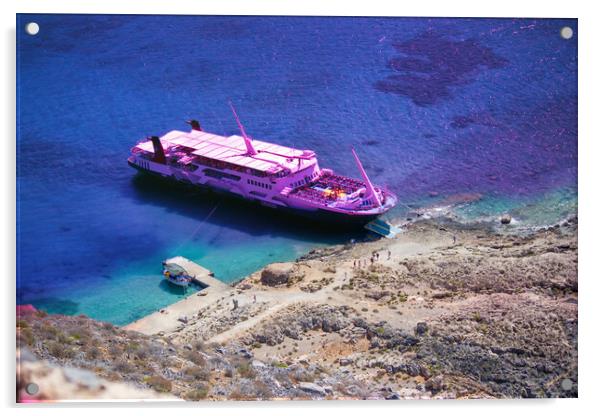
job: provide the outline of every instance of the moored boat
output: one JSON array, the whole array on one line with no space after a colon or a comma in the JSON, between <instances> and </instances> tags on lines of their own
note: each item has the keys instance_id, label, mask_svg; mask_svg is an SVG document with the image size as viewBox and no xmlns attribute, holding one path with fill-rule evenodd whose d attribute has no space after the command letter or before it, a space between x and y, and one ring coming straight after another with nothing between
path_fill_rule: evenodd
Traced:
<instances>
[{"instance_id":1,"label":"moored boat","mask_svg":"<svg viewBox=\"0 0 602 416\"><path fill-rule=\"evenodd\" d=\"M173 130L160 137L152 136L134 146L128 159L129 165L138 170L155 174L181 182L207 188L259 203L267 207L284 210L315 219L333 223L364 224L385 213L397 204L397 197L387 189L372 184L355 151L350 149L362 178L361 180L334 173L331 169L320 168L315 152L311 150L301 150L250 138L246 133L233 107L231 107L242 135L223 136L205 132L196 120L188 121L192 129L188 132Z\"/></svg>"},{"instance_id":2,"label":"moored boat","mask_svg":"<svg viewBox=\"0 0 602 416\"><path fill-rule=\"evenodd\" d=\"M190 284L192 280L192 276L188 275L185 269L177 264L164 261L163 264L163 274L165 278L168 282L177 286L186 287Z\"/></svg>"}]
</instances>

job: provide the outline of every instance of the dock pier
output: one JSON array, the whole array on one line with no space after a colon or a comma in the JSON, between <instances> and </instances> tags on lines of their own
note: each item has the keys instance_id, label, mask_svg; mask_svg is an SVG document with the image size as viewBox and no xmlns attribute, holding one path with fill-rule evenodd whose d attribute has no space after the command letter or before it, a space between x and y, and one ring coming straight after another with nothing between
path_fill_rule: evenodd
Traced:
<instances>
[{"instance_id":1,"label":"dock pier","mask_svg":"<svg viewBox=\"0 0 602 416\"><path fill-rule=\"evenodd\" d=\"M193 278L192 282L202 288L201 291L194 293L182 300L144 317L123 327L124 329L140 332L148 335L168 331L173 331L182 325L182 319L189 319L196 314L205 306L221 298L234 291L233 287L216 279L211 271L200 265L182 256L179 256L165 260L167 262L176 264L186 271L187 274Z\"/></svg>"},{"instance_id":2,"label":"dock pier","mask_svg":"<svg viewBox=\"0 0 602 416\"><path fill-rule=\"evenodd\" d=\"M177 256L166 260L166 262L175 264L183 268L188 275L192 277L192 283L204 289L208 288L212 288L220 290L230 289L230 286L216 279L211 271L196 263L182 256Z\"/></svg>"}]
</instances>

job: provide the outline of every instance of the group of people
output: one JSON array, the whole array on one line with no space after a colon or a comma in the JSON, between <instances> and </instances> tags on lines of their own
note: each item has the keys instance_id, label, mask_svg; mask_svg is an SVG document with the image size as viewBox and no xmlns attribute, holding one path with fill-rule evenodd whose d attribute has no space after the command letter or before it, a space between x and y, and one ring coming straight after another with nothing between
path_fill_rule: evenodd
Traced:
<instances>
[{"instance_id":1,"label":"group of people","mask_svg":"<svg viewBox=\"0 0 602 416\"><path fill-rule=\"evenodd\" d=\"M367 266L368 264L368 260L364 259L354 259L353 267L356 268L362 268ZM380 259L380 252L378 251L373 251L370 260L370 265L372 265ZM391 260L391 251L387 249L387 260Z\"/></svg>"}]
</instances>

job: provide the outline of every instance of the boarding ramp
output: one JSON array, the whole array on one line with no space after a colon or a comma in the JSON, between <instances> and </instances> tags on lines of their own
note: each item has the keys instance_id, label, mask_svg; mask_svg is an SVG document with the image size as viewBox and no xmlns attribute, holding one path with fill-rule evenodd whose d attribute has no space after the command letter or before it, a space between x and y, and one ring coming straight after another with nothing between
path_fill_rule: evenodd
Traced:
<instances>
[{"instance_id":1,"label":"boarding ramp","mask_svg":"<svg viewBox=\"0 0 602 416\"><path fill-rule=\"evenodd\" d=\"M401 232L400 228L392 225L385 221L380 219L376 219L364 225L364 228L381 236L391 239Z\"/></svg>"}]
</instances>

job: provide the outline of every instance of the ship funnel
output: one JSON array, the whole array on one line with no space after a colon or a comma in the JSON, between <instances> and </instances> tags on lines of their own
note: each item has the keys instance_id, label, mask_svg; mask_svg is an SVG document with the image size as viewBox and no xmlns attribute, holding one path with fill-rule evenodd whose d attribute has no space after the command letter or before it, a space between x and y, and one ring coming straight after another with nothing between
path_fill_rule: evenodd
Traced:
<instances>
[{"instance_id":1,"label":"ship funnel","mask_svg":"<svg viewBox=\"0 0 602 416\"><path fill-rule=\"evenodd\" d=\"M352 148L351 150L355 159L357 165L360 171L366 186L367 190L366 200L373 197L379 207L382 205L380 200L375 190L375 189L367 175L361 163L361 162L354 149Z\"/></svg>"},{"instance_id":2,"label":"ship funnel","mask_svg":"<svg viewBox=\"0 0 602 416\"><path fill-rule=\"evenodd\" d=\"M164 164L166 163L166 159L163 147L162 146L161 142L158 136L151 136L150 139L151 140L153 145L154 153L153 161L157 162L158 163Z\"/></svg>"},{"instance_id":3,"label":"ship funnel","mask_svg":"<svg viewBox=\"0 0 602 416\"><path fill-rule=\"evenodd\" d=\"M186 122L191 126L192 130L201 131L203 131L198 120L195 120L193 119Z\"/></svg>"},{"instance_id":4,"label":"ship funnel","mask_svg":"<svg viewBox=\"0 0 602 416\"><path fill-rule=\"evenodd\" d=\"M229 104L233 113L244 140L248 155L256 155L257 153L253 146L252 141L246 134L244 128L241 123L232 103L233 102L229 102Z\"/></svg>"}]
</instances>

